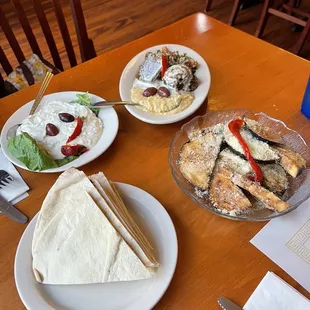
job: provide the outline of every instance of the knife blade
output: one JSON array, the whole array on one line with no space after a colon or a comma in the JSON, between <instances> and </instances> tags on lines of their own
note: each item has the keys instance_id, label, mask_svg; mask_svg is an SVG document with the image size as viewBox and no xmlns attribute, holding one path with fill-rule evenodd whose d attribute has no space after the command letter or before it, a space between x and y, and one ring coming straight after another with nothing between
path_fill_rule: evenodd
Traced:
<instances>
[{"instance_id":1,"label":"knife blade","mask_svg":"<svg viewBox=\"0 0 310 310\"><path fill-rule=\"evenodd\" d=\"M220 305L222 309L227 310L243 310L243 309L231 301L224 297L220 297L218 300L218 304Z\"/></svg>"},{"instance_id":2,"label":"knife blade","mask_svg":"<svg viewBox=\"0 0 310 310\"><path fill-rule=\"evenodd\" d=\"M9 202L6 200L0 195L0 212L7 216L13 220L20 223L26 223L28 220L28 218L21 212Z\"/></svg>"}]
</instances>

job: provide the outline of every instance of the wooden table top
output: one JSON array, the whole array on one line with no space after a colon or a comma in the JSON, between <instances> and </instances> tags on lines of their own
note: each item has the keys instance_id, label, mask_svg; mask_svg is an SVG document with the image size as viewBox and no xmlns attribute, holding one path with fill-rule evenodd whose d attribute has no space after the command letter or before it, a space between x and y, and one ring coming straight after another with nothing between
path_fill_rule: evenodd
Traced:
<instances>
[{"instance_id":1,"label":"wooden table top","mask_svg":"<svg viewBox=\"0 0 310 310\"><path fill-rule=\"evenodd\" d=\"M309 298L310 294L275 264L248 242L265 224L230 221L214 215L193 203L178 187L172 177L168 163L168 152L171 139L184 123L196 115L202 115L208 110L216 110L236 108L247 108L253 111L262 111L276 118L282 119L291 127L298 130L310 142L310 122L300 112L300 106L310 70L310 63L307 61L200 13L197 13L169 26L62 73L53 78L48 93L70 90L88 91L109 100L119 99L118 85L121 73L128 61L138 53L146 48L159 44L172 43L188 46L198 52L208 63L211 73L211 86L208 99L196 113L184 121L169 125L153 125L141 122L132 116L123 108L117 108L120 124L119 132L112 146L99 158L82 168L87 175L101 170L112 180L131 184L149 192L161 202L171 216L177 232L179 248L178 263L174 277L169 288L155 309L218 309L217 298L224 295L242 306L261 280L267 271L273 271ZM15 252L20 238L26 226L12 221L0 215L0 309L13 310L24 309L15 287L13 269ZM59 174L41 174L19 170L30 188L30 196L16 206L31 219L38 211L45 196ZM14 111L35 97L40 85L36 85L0 100L0 128Z\"/></svg>"}]
</instances>

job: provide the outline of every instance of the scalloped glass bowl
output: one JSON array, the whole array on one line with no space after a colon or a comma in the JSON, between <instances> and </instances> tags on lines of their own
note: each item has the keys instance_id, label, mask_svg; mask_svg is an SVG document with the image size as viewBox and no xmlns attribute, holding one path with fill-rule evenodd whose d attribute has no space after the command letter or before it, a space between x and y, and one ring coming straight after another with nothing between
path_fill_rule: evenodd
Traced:
<instances>
[{"instance_id":1,"label":"scalloped glass bowl","mask_svg":"<svg viewBox=\"0 0 310 310\"><path fill-rule=\"evenodd\" d=\"M265 208L255 204L248 213L233 215L225 214L217 210L212 204L206 195L200 195L198 190L184 178L179 169L177 163L179 152L184 143L188 141L193 132L240 117L246 117L257 121L263 124L271 140L285 144L305 158L307 162L307 167L310 167L310 148L298 132L287 127L285 123L279 120L273 118L263 113L253 113L245 109L239 109L237 110L215 111L208 112L203 116L198 116L182 126L181 130L177 132L171 143L169 153L169 162L174 179L183 192L191 198L196 203L211 212L218 215L232 220L255 221L265 221L288 213L295 209L303 202L310 197L310 168L304 169L300 175L296 178L289 177L289 188L283 195L282 199L288 202L291 206L287 211L279 213Z\"/></svg>"}]
</instances>

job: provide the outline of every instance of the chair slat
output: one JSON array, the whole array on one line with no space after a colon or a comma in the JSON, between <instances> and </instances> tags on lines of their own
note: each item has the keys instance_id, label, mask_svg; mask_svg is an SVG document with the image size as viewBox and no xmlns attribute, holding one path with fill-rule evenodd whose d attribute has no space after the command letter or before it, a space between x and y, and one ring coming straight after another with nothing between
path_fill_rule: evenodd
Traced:
<instances>
[{"instance_id":1,"label":"chair slat","mask_svg":"<svg viewBox=\"0 0 310 310\"><path fill-rule=\"evenodd\" d=\"M0 62L4 70L7 75L11 73L13 70L13 69L4 52L1 46L0 47Z\"/></svg>"},{"instance_id":2,"label":"chair slat","mask_svg":"<svg viewBox=\"0 0 310 310\"><path fill-rule=\"evenodd\" d=\"M298 18L288 14L284 13L272 8L269 8L268 12L271 14L276 15L274 16L280 17L287 20L291 22L299 25L303 27L307 26L306 25L306 21L304 21Z\"/></svg>"},{"instance_id":3,"label":"chair slat","mask_svg":"<svg viewBox=\"0 0 310 310\"><path fill-rule=\"evenodd\" d=\"M20 0L11 0L16 12L20 23L23 29L27 39L31 47L32 51L40 57L42 57L42 54L38 44L28 20Z\"/></svg>"},{"instance_id":4,"label":"chair slat","mask_svg":"<svg viewBox=\"0 0 310 310\"><path fill-rule=\"evenodd\" d=\"M0 25L12 49L19 63L22 63L25 59L25 57L20 47L16 38L15 37L13 32L5 15L1 9L1 6L0 8Z\"/></svg>"},{"instance_id":5,"label":"chair slat","mask_svg":"<svg viewBox=\"0 0 310 310\"><path fill-rule=\"evenodd\" d=\"M58 23L62 36L66 49L69 60L71 67L76 66L77 62L75 54L68 29L64 16L61 6L61 4L59 0L53 0L54 9Z\"/></svg>"},{"instance_id":6,"label":"chair slat","mask_svg":"<svg viewBox=\"0 0 310 310\"><path fill-rule=\"evenodd\" d=\"M88 37L86 25L82 8L80 0L70 0L70 4L73 16L76 31L81 54L81 57L83 62L93 58L96 57L96 53L94 48L93 41Z\"/></svg>"},{"instance_id":7,"label":"chair slat","mask_svg":"<svg viewBox=\"0 0 310 310\"><path fill-rule=\"evenodd\" d=\"M63 70L63 66L60 58L58 50L49 25L44 11L42 5L41 0L33 0L34 8L34 9L39 20L40 25L43 32L50 51L55 65L58 69Z\"/></svg>"}]
</instances>

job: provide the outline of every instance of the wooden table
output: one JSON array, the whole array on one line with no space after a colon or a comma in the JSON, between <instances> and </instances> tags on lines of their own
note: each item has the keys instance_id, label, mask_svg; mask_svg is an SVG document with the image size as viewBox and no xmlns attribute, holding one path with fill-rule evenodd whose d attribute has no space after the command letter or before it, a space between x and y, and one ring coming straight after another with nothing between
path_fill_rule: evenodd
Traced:
<instances>
[{"instance_id":1,"label":"wooden table","mask_svg":"<svg viewBox=\"0 0 310 310\"><path fill-rule=\"evenodd\" d=\"M118 108L117 112L120 120L120 127L118 135L112 146L98 159L82 168L88 175L102 170L110 179L135 185L154 195L164 206L173 220L179 240L179 252L178 263L174 277L167 292L155 308L160 309L218 309L216 299L223 295L243 305L256 287L267 271L273 271L309 298L310 294L306 291L282 270L248 242L265 224L230 221L211 214L193 203L178 187L172 177L168 164L168 152L170 142L176 131L191 118L175 124L158 126L144 123L134 118L123 108ZM248 108L254 111L263 111L274 117L284 120L291 127L296 129L310 142L310 122L299 112L303 94L310 70L310 63L285 51L219 22L201 13L198 13L131 43L105 54L56 76L52 82L48 92L72 90L89 91L110 100L119 98L118 86L121 73L124 67L131 58L144 49L157 44L172 43L185 45L197 51L206 61L210 68L212 80L208 100L196 114L203 114L208 110L216 110L236 108ZM15 287L13 269L15 251L20 238L26 226L15 223L3 216L0 217L0 309L13 310L24 309ZM46 194L59 174L41 174L19 170L31 189L29 198L16 205L31 218L37 213ZM40 86L36 85L0 100L0 128L14 111L33 98Z\"/></svg>"}]
</instances>

